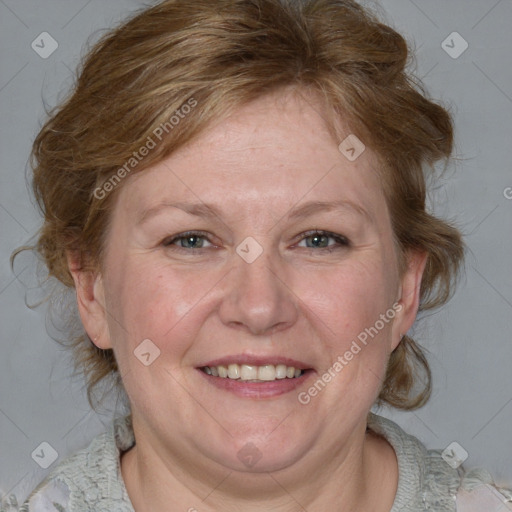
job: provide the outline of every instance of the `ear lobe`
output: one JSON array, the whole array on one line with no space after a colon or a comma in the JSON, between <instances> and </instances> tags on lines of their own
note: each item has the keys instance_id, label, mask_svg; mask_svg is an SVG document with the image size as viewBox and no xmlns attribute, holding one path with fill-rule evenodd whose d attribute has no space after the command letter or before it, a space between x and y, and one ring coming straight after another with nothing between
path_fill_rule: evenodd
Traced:
<instances>
[{"instance_id":1,"label":"ear lobe","mask_svg":"<svg viewBox=\"0 0 512 512\"><path fill-rule=\"evenodd\" d=\"M400 287L400 294L397 301L401 308L397 313L393 322L392 345L392 351L397 347L402 337L413 325L417 315L420 299L421 283L428 256L427 252L411 251L407 256L407 267L401 278Z\"/></svg>"},{"instance_id":2,"label":"ear lobe","mask_svg":"<svg viewBox=\"0 0 512 512\"><path fill-rule=\"evenodd\" d=\"M97 271L82 269L79 260L79 256L76 254L68 254L68 266L75 285L78 308L82 323L90 338L97 347L103 349L107 349L112 348L110 341L105 304L105 296L102 275Z\"/></svg>"}]
</instances>

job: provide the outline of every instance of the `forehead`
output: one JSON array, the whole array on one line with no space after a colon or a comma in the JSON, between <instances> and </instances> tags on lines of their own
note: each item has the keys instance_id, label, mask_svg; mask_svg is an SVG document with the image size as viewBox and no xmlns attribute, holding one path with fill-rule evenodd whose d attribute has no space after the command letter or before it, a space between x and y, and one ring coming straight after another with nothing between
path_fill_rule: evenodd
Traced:
<instances>
[{"instance_id":1,"label":"forehead","mask_svg":"<svg viewBox=\"0 0 512 512\"><path fill-rule=\"evenodd\" d=\"M150 207L160 202L184 201L223 205L241 214L259 215L263 209L271 207L277 214L281 208L288 209L290 205L314 200L331 201L345 200L358 204L378 218L380 208L385 207L375 155L367 148L352 162L338 148L340 141L333 139L322 116L322 107L314 98L296 94L279 93L262 97L235 110L231 115L207 127L198 137L163 161L131 177L121 191L122 201L128 215L135 212L138 216ZM340 120L340 138L351 135L349 128Z\"/></svg>"}]
</instances>

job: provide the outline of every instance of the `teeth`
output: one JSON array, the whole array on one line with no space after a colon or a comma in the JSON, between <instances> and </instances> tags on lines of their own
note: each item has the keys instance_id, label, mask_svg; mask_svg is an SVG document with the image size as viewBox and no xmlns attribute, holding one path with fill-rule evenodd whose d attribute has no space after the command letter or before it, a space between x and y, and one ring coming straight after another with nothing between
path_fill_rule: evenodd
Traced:
<instances>
[{"instance_id":1,"label":"teeth","mask_svg":"<svg viewBox=\"0 0 512 512\"><path fill-rule=\"evenodd\" d=\"M209 375L222 378L227 378L235 380L239 379L243 381L273 381L279 379L300 377L303 373L302 370L287 366L283 364L273 365L264 365L260 366L241 364L231 364L226 367L222 365L209 367L203 367L202 370Z\"/></svg>"},{"instance_id":2,"label":"teeth","mask_svg":"<svg viewBox=\"0 0 512 512\"><path fill-rule=\"evenodd\" d=\"M237 364L230 364L228 367L228 377L231 379L236 379L240 378L240 366Z\"/></svg>"},{"instance_id":3,"label":"teeth","mask_svg":"<svg viewBox=\"0 0 512 512\"><path fill-rule=\"evenodd\" d=\"M286 378L287 374L287 369L286 365L282 364L280 364L276 366L276 378L278 379L282 379Z\"/></svg>"},{"instance_id":4,"label":"teeth","mask_svg":"<svg viewBox=\"0 0 512 512\"><path fill-rule=\"evenodd\" d=\"M258 378L258 366L242 365L240 367L240 376L241 380L254 380Z\"/></svg>"},{"instance_id":5,"label":"teeth","mask_svg":"<svg viewBox=\"0 0 512 512\"><path fill-rule=\"evenodd\" d=\"M276 373L275 366L273 365L263 365L265 366L260 366L258 370L258 379L260 380L267 381L271 381L276 380Z\"/></svg>"}]
</instances>

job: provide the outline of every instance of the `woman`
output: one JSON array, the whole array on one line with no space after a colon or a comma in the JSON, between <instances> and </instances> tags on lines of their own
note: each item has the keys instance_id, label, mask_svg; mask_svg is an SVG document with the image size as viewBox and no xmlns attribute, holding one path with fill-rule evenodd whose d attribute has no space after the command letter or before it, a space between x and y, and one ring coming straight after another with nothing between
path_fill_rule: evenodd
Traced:
<instances>
[{"instance_id":1,"label":"woman","mask_svg":"<svg viewBox=\"0 0 512 512\"><path fill-rule=\"evenodd\" d=\"M475 473L465 474L438 451L430 451L392 422L369 411L376 402L408 410L422 406L430 396L430 369L420 349L407 334L419 311L441 306L449 299L464 255L458 229L426 212L424 170L451 154L453 134L449 113L428 98L404 71L408 51L403 38L352 1L310 0L197 1L165 1L143 12L104 37L88 55L73 95L51 117L34 142L34 190L45 217L37 247L53 276L75 291L84 334L73 339L76 360L88 377L90 400L95 386L107 376L117 377L129 400L131 415L116 419L110 430L59 465L27 499L21 511L145 510L345 510L383 512L435 510L499 510L507 496Z\"/></svg>"}]
</instances>

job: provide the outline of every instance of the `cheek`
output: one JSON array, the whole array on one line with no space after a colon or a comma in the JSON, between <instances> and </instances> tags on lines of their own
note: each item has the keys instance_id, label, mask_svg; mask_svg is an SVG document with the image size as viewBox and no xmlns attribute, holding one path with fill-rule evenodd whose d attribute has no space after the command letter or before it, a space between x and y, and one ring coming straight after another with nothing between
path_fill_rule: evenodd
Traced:
<instances>
[{"instance_id":1,"label":"cheek","mask_svg":"<svg viewBox=\"0 0 512 512\"><path fill-rule=\"evenodd\" d=\"M364 329L374 325L380 315L386 312L392 306L394 293L385 270L385 265L380 261L369 261L365 263L360 262L348 264L342 268L327 271L323 274L310 275L307 279L302 281L298 295L304 303L325 326L328 337L333 344L343 345L356 337Z\"/></svg>"},{"instance_id":2,"label":"cheek","mask_svg":"<svg viewBox=\"0 0 512 512\"><path fill-rule=\"evenodd\" d=\"M213 289L219 277L211 272L189 271L141 256L126 261L110 274L108 285L108 301L111 314L109 320L114 346L123 352L132 351L143 339L149 339L163 351L172 343L172 350L177 356L184 352L204 320L200 318L205 312L205 306L208 302L208 292Z\"/></svg>"},{"instance_id":3,"label":"cheek","mask_svg":"<svg viewBox=\"0 0 512 512\"><path fill-rule=\"evenodd\" d=\"M334 410L345 411L352 408L356 410L366 406L371 407L380 389L385 376L390 350L392 326L395 315L393 287L384 263L380 261L373 261L366 264L357 263L346 267L330 274L323 287L315 286L313 279L302 290L304 303L311 312L310 317L315 324L317 333L322 341L325 356L319 369L319 378L328 380L327 390L324 395L325 403ZM307 392L317 393L310 387Z\"/></svg>"}]
</instances>

